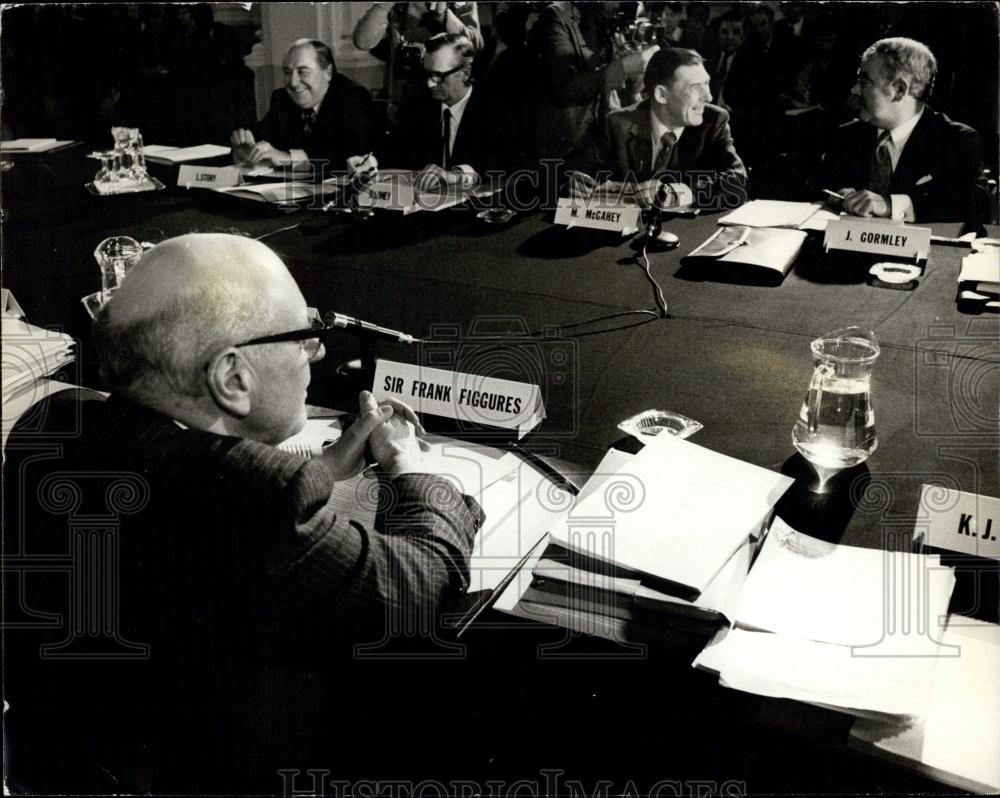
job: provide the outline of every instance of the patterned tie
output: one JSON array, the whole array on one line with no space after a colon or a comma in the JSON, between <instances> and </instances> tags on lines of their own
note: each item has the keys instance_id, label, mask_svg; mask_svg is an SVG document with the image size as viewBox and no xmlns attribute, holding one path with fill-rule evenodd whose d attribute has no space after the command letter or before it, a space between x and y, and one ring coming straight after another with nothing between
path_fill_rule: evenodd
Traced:
<instances>
[{"instance_id":1,"label":"patterned tie","mask_svg":"<svg viewBox=\"0 0 1000 798\"><path fill-rule=\"evenodd\" d=\"M656 174L667 169L669 164L674 147L677 141L677 137L674 132L668 130L662 136L660 141L661 147L654 163L653 173Z\"/></svg>"},{"instance_id":2,"label":"patterned tie","mask_svg":"<svg viewBox=\"0 0 1000 798\"><path fill-rule=\"evenodd\" d=\"M883 131L879 138L878 144L871 162L869 186L870 190L882 196L888 195L893 173L889 144L890 137L888 131Z\"/></svg>"},{"instance_id":3,"label":"patterned tie","mask_svg":"<svg viewBox=\"0 0 1000 798\"><path fill-rule=\"evenodd\" d=\"M451 126L452 116L449 108L444 108L442 114L442 138L443 142L442 153L442 167L446 169L449 167L449 163L451 152Z\"/></svg>"},{"instance_id":4,"label":"patterned tie","mask_svg":"<svg viewBox=\"0 0 1000 798\"><path fill-rule=\"evenodd\" d=\"M316 119L316 111L312 109L302 111L302 123L303 133L307 136L312 135Z\"/></svg>"}]
</instances>

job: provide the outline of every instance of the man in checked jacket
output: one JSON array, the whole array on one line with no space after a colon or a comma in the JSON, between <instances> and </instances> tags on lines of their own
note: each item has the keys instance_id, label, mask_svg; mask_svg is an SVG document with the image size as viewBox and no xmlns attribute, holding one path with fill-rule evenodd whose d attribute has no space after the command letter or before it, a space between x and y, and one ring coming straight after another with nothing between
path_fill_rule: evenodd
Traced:
<instances>
[{"instance_id":1,"label":"man in checked jacket","mask_svg":"<svg viewBox=\"0 0 1000 798\"><path fill-rule=\"evenodd\" d=\"M8 445L5 549L44 558L65 553L72 539L107 548L91 565L104 579L74 582L51 569L8 576L6 580L5 683L8 776L21 788L44 792L236 793L281 791L278 769L302 766L301 742L331 682L346 681L354 644L378 644L400 628L432 628L437 612L468 584L468 560L483 511L447 480L421 472L415 415L401 403L380 405L363 392L359 418L323 456L307 460L274 447L303 426L310 363L324 356L323 331L311 326L302 294L279 257L263 244L237 235L194 234L165 241L149 251L97 317L94 334L111 397L106 401L48 403L43 430L12 434ZM385 475L379 484L380 528L375 531L343 517L331 498L331 486L361 471L366 443ZM101 618L101 623L72 639L74 618ZM96 615L79 602L104 602ZM65 623L45 626L46 614Z\"/></svg>"}]
</instances>

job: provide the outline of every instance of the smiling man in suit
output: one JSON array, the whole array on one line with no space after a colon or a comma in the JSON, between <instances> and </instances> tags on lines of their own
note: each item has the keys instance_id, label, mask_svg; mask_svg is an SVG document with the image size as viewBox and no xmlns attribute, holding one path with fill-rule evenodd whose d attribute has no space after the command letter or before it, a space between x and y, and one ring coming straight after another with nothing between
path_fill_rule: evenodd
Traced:
<instances>
[{"instance_id":1,"label":"smiling man in suit","mask_svg":"<svg viewBox=\"0 0 1000 798\"><path fill-rule=\"evenodd\" d=\"M838 129L825 157L826 180L830 186L842 186L843 209L856 216L889 218L908 221L972 221L975 215L976 182L981 166L977 133L971 127L957 122L927 105L937 71L936 59L927 46L909 38L897 37L878 40L863 54L852 96L859 117Z\"/></svg>"},{"instance_id":2,"label":"smiling man in suit","mask_svg":"<svg viewBox=\"0 0 1000 798\"><path fill-rule=\"evenodd\" d=\"M629 108L614 112L592 127L582 147L570 158L571 174L570 191L577 195L584 194L597 183L592 176L637 183L666 178L669 182L686 184L692 191L695 203L702 206L737 205L746 200L747 172L734 146L727 111L711 103L710 77L698 52L683 48L665 48L652 56L644 76L648 98Z\"/></svg>"}]
</instances>

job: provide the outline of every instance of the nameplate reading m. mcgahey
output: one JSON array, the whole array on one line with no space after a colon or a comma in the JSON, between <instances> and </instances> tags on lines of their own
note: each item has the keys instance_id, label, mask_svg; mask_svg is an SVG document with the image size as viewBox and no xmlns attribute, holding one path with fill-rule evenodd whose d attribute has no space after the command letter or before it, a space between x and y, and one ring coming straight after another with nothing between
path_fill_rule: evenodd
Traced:
<instances>
[{"instance_id":1,"label":"nameplate reading m. mcgahey","mask_svg":"<svg viewBox=\"0 0 1000 798\"><path fill-rule=\"evenodd\" d=\"M876 221L864 219L842 218L828 223L825 234L824 243L825 250L841 250L918 260L926 260L930 245L931 228L915 227L887 221Z\"/></svg>"},{"instance_id":2,"label":"nameplate reading m. mcgahey","mask_svg":"<svg viewBox=\"0 0 1000 798\"><path fill-rule=\"evenodd\" d=\"M410 364L399 363L380 359L377 363L372 392L376 400L392 397L402 400L419 413L427 413L485 426L493 426L517 431L519 439L546 417L538 385Z\"/></svg>"},{"instance_id":3,"label":"nameplate reading m. mcgahey","mask_svg":"<svg viewBox=\"0 0 1000 798\"><path fill-rule=\"evenodd\" d=\"M182 164L178 171L177 186L184 188L217 188L238 186L241 182L241 173L238 167L233 166L219 167L212 167L187 164Z\"/></svg>"},{"instance_id":4,"label":"nameplate reading m. mcgahey","mask_svg":"<svg viewBox=\"0 0 1000 798\"><path fill-rule=\"evenodd\" d=\"M614 231L626 236L638 230L640 209L636 206L614 201L600 202L568 198L559 198L554 222L569 227L580 227Z\"/></svg>"},{"instance_id":5,"label":"nameplate reading m. mcgahey","mask_svg":"<svg viewBox=\"0 0 1000 798\"><path fill-rule=\"evenodd\" d=\"M946 488L942 486L924 484L921 491L918 520L915 530L915 538L923 531L923 542L926 546L1000 561L1000 499Z\"/></svg>"}]
</instances>

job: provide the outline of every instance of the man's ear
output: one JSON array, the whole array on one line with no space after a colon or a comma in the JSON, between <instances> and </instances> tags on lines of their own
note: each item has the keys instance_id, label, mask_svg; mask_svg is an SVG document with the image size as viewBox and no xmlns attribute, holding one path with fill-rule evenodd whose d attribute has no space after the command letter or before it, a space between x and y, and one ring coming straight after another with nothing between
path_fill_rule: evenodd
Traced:
<instances>
[{"instance_id":1,"label":"man's ear","mask_svg":"<svg viewBox=\"0 0 1000 798\"><path fill-rule=\"evenodd\" d=\"M209 392L220 409L237 418L241 419L249 415L251 408L251 395L254 383L254 376L243 354L236 347L230 347L217 355L207 366L206 380Z\"/></svg>"},{"instance_id":2,"label":"man's ear","mask_svg":"<svg viewBox=\"0 0 1000 798\"><path fill-rule=\"evenodd\" d=\"M895 78L890 84L891 95L893 101L900 101L907 96L909 89L909 85L905 79L901 78Z\"/></svg>"},{"instance_id":3,"label":"man's ear","mask_svg":"<svg viewBox=\"0 0 1000 798\"><path fill-rule=\"evenodd\" d=\"M666 104L668 97L668 88L661 84L656 84L653 88L651 95L654 101L661 104Z\"/></svg>"}]
</instances>

